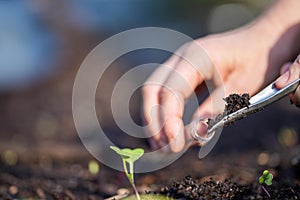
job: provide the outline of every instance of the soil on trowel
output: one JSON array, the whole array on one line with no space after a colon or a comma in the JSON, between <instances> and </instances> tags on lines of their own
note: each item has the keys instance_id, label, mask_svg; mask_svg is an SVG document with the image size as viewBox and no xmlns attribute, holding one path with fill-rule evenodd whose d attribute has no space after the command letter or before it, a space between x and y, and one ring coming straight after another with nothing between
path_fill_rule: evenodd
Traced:
<instances>
[{"instance_id":1,"label":"soil on trowel","mask_svg":"<svg viewBox=\"0 0 300 200\"><path fill-rule=\"evenodd\" d=\"M250 101L249 103L250 98L249 94L245 93L241 95L237 94L230 94L228 97L224 98L224 100L226 103L224 113L225 114L227 115L237 111L238 110L242 108L247 107L250 105Z\"/></svg>"},{"instance_id":2,"label":"soil on trowel","mask_svg":"<svg viewBox=\"0 0 300 200\"><path fill-rule=\"evenodd\" d=\"M235 112L240 109L245 108L243 107L248 107L250 104L249 99L250 101L250 97L248 93L245 93L240 95L238 94L231 94L227 97L223 99L226 102L224 111L220 114L214 119L209 119L208 122L209 128L211 127L219 121L225 116Z\"/></svg>"}]
</instances>

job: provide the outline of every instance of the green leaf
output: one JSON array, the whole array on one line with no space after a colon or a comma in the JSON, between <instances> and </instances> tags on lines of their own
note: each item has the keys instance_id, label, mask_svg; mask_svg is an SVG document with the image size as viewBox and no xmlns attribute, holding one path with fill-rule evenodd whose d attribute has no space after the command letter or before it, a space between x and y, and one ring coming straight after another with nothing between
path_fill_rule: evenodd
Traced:
<instances>
[{"instance_id":1,"label":"green leaf","mask_svg":"<svg viewBox=\"0 0 300 200\"><path fill-rule=\"evenodd\" d=\"M123 155L128 156L128 157L127 161L130 162L128 161L134 162L140 158L144 153L144 150L140 148L133 149L125 148L121 150L123 154Z\"/></svg>"},{"instance_id":2,"label":"green leaf","mask_svg":"<svg viewBox=\"0 0 300 200\"><path fill-rule=\"evenodd\" d=\"M265 177L264 176L260 176L259 180L259 184L263 184L265 180Z\"/></svg>"},{"instance_id":3,"label":"green leaf","mask_svg":"<svg viewBox=\"0 0 300 200\"><path fill-rule=\"evenodd\" d=\"M110 146L111 149L115 151L115 152L121 156L121 158L126 160L130 158L127 154L122 151L123 150L115 146Z\"/></svg>"},{"instance_id":4,"label":"green leaf","mask_svg":"<svg viewBox=\"0 0 300 200\"><path fill-rule=\"evenodd\" d=\"M268 170L264 170L262 177L261 175L259 179L259 184L263 184L264 183L269 186L273 184L272 183L273 176Z\"/></svg>"},{"instance_id":5,"label":"green leaf","mask_svg":"<svg viewBox=\"0 0 300 200\"><path fill-rule=\"evenodd\" d=\"M115 146L111 146L109 147L117 153L120 154L121 152L120 148L119 148Z\"/></svg>"},{"instance_id":6,"label":"green leaf","mask_svg":"<svg viewBox=\"0 0 300 200\"><path fill-rule=\"evenodd\" d=\"M265 184L269 186L272 185L273 175L270 173L269 173L266 178L264 182L265 182Z\"/></svg>"},{"instance_id":7,"label":"green leaf","mask_svg":"<svg viewBox=\"0 0 300 200\"><path fill-rule=\"evenodd\" d=\"M144 153L144 150L140 148L132 149L127 148L121 149L115 146L111 146L109 147L122 157L122 159L123 159L130 163L130 162L134 162L140 158Z\"/></svg>"},{"instance_id":8,"label":"green leaf","mask_svg":"<svg viewBox=\"0 0 300 200\"><path fill-rule=\"evenodd\" d=\"M264 176L266 177L270 172L268 170L264 170L263 175Z\"/></svg>"}]
</instances>

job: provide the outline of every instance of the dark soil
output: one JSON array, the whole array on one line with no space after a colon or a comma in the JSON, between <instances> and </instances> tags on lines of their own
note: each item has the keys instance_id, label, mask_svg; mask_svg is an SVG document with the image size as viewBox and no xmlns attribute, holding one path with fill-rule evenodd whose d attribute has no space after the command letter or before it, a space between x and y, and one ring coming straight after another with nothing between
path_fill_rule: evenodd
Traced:
<instances>
[{"instance_id":1,"label":"dark soil","mask_svg":"<svg viewBox=\"0 0 300 200\"><path fill-rule=\"evenodd\" d=\"M237 94L230 94L228 97L224 98L224 100L226 103L224 113L224 115L227 115L237 111L238 110L242 108L247 107L250 105L250 101L249 103L250 98L249 94L245 93L241 95Z\"/></svg>"},{"instance_id":2,"label":"dark soil","mask_svg":"<svg viewBox=\"0 0 300 200\"><path fill-rule=\"evenodd\" d=\"M233 182L229 179L225 179L224 181L216 181L212 178L202 183L199 181L194 179L190 176L186 176L183 180L179 181L175 181L170 187L163 187L159 193L172 197L176 199L182 199L193 200L197 199L199 200L222 199L222 200L229 199L243 200L258 199L269 199L268 197L262 190L258 184L243 185ZM285 199L298 199L300 194L300 186L296 185L292 187L288 185L277 185L272 186L268 187L268 190L271 195L271 199L276 199L280 200Z\"/></svg>"},{"instance_id":3,"label":"dark soil","mask_svg":"<svg viewBox=\"0 0 300 200\"><path fill-rule=\"evenodd\" d=\"M240 197L242 192L245 191L243 187L239 186L235 183L233 183L227 179L223 182L215 181L211 178L209 181L205 181L201 184L199 181L195 180L190 176L186 176L183 180L179 181L175 181L169 188L168 186L161 189L160 193L178 199L218 199L216 198L222 199L226 198L227 199L233 199L236 197Z\"/></svg>"},{"instance_id":4,"label":"dark soil","mask_svg":"<svg viewBox=\"0 0 300 200\"><path fill-rule=\"evenodd\" d=\"M57 71L43 81L39 82L31 87L0 94L0 199L10 199L85 200L101 200L115 195L120 188L127 188L132 191L131 187L123 172L116 171L99 163L99 173L91 173L88 166L91 160L95 160L84 147L79 138L74 125L72 111L72 93L75 77L79 67L89 52L101 41L107 38L107 32L99 32L92 34L78 31L73 25L67 27L64 14L68 4L57 1L51 1L51 8L49 16L45 18L62 40L62 60L57 63ZM149 191L156 191L183 199L192 199L194 194L207 199L268 199L261 189L256 181L264 169L272 170L274 177L273 186L267 187L273 199L299 199L300 167L299 122L300 114L299 110L289 104L287 98L274 104L264 112L257 113L223 130L221 137L211 153L203 159L198 159L199 147L192 147L180 158L165 168L156 171L143 174L136 174L136 184L140 192ZM95 99L97 114L100 123L111 140L119 146L134 147L142 147L147 152L151 151L145 139L139 139L129 136L121 131L114 121L111 109L111 98L114 87L118 80L126 71L126 62L118 59L105 72L100 81ZM233 96L226 100L228 110L233 111L239 107L247 105L247 96ZM140 108L139 99L131 99L133 118L140 115ZM168 187L164 187L175 180L179 180L189 174L197 179L188 177ZM52 15L52 11L56 11L57 15ZM128 67L137 66L128 63ZM119 99L125 98L121 93ZM213 176L213 180L208 179Z\"/></svg>"},{"instance_id":5,"label":"dark soil","mask_svg":"<svg viewBox=\"0 0 300 200\"><path fill-rule=\"evenodd\" d=\"M242 109L240 108L248 107L250 104L249 99L250 101L250 97L248 93L245 93L240 95L238 94L231 94L227 97L223 99L226 102L225 107L223 113L219 114L215 119L209 119L208 122L209 127L211 127L225 116L235 112L238 110Z\"/></svg>"}]
</instances>

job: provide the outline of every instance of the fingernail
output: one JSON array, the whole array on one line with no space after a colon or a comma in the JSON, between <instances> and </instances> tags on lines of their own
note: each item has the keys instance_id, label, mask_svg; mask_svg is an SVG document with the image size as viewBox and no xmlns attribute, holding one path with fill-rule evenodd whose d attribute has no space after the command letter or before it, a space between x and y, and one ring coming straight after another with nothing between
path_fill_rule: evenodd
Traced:
<instances>
[{"instance_id":1,"label":"fingernail","mask_svg":"<svg viewBox=\"0 0 300 200\"><path fill-rule=\"evenodd\" d=\"M289 71L286 72L277 79L276 83L282 86L284 86L288 80L290 75Z\"/></svg>"},{"instance_id":2,"label":"fingernail","mask_svg":"<svg viewBox=\"0 0 300 200\"><path fill-rule=\"evenodd\" d=\"M184 133L183 126L182 128L179 124L174 131L176 131L175 134L176 132L176 137L171 141L170 146L173 152L177 153L181 151L184 147Z\"/></svg>"},{"instance_id":3,"label":"fingernail","mask_svg":"<svg viewBox=\"0 0 300 200\"><path fill-rule=\"evenodd\" d=\"M296 58L295 62L296 64L300 64L300 55Z\"/></svg>"}]
</instances>

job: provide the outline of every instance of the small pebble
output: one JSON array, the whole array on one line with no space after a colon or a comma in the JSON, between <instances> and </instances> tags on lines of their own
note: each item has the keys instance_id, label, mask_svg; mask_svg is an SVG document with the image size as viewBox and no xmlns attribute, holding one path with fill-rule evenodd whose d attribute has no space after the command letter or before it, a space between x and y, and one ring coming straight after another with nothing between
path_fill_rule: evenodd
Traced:
<instances>
[{"instance_id":1,"label":"small pebble","mask_svg":"<svg viewBox=\"0 0 300 200\"><path fill-rule=\"evenodd\" d=\"M44 192L41 188L37 188L36 191L37 196L42 199L45 199L46 197Z\"/></svg>"},{"instance_id":2,"label":"small pebble","mask_svg":"<svg viewBox=\"0 0 300 200\"><path fill-rule=\"evenodd\" d=\"M6 150L1 154L3 162L7 165L11 166L16 165L16 164L18 160L18 156L16 152L11 150Z\"/></svg>"},{"instance_id":3,"label":"small pebble","mask_svg":"<svg viewBox=\"0 0 300 200\"><path fill-rule=\"evenodd\" d=\"M298 135L295 129L293 128L283 127L279 132L278 136L278 140L282 147L288 147L288 148L292 147L296 145L298 141Z\"/></svg>"},{"instance_id":4,"label":"small pebble","mask_svg":"<svg viewBox=\"0 0 300 200\"><path fill-rule=\"evenodd\" d=\"M88 165L89 172L94 175L98 174L100 169L98 162L94 160L91 160Z\"/></svg>"},{"instance_id":5,"label":"small pebble","mask_svg":"<svg viewBox=\"0 0 300 200\"><path fill-rule=\"evenodd\" d=\"M264 153L260 153L257 158L257 163L262 166L266 165L269 161L269 154L262 152Z\"/></svg>"},{"instance_id":6,"label":"small pebble","mask_svg":"<svg viewBox=\"0 0 300 200\"><path fill-rule=\"evenodd\" d=\"M75 200L76 198L74 195L70 190L67 189L64 191L67 196L72 200Z\"/></svg>"},{"instance_id":7,"label":"small pebble","mask_svg":"<svg viewBox=\"0 0 300 200\"><path fill-rule=\"evenodd\" d=\"M14 186L10 186L9 189L9 193L12 195L16 195L18 192L18 187L17 187L13 185Z\"/></svg>"},{"instance_id":8,"label":"small pebble","mask_svg":"<svg viewBox=\"0 0 300 200\"><path fill-rule=\"evenodd\" d=\"M124 188L121 188L117 190L117 194L119 195L128 194L130 193L128 189Z\"/></svg>"}]
</instances>

